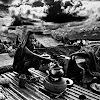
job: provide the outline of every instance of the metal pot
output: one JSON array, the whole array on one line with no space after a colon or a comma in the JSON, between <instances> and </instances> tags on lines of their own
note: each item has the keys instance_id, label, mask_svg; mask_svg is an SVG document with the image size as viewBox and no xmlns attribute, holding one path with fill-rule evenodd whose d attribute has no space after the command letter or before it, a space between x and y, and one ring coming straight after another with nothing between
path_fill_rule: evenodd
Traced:
<instances>
[{"instance_id":1,"label":"metal pot","mask_svg":"<svg viewBox=\"0 0 100 100\"><path fill-rule=\"evenodd\" d=\"M44 84L45 89L46 89L51 92L54 93L60 93L64 91L67 87L66 81L65 81L62 77L60 81L51 81L47 76L44 80L43 84Z\"/></svg>"},{"instance_id":2,"label":"metal pot","mask_svg":"<svg viewBox=\"0 0 100 100\"><path fill-rule=\"evenodd\" d=\"M64 72L62 68L56 67L58 68L53 68L49 70L50 77L51 76L54 78L61 78L64 74Z\"/></svg>"}]
</instances>

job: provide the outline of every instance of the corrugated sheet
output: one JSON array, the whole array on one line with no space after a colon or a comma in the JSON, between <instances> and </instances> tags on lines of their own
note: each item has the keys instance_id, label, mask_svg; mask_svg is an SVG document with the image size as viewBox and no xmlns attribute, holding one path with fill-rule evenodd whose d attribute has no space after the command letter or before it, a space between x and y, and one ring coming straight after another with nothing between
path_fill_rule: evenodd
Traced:
<instances>
[{"instance_id":1,"label":"corrugated sheet","mask_svg":"<svg viewBox=\"0 0 100 100\"><path fill-rule=\"evenodd\" d=\"M39 71L37 71L33 69L31 69L33 73L35 76L39 76L41 77L39 81L39 82L36 83L26 84L26 88L24 89L19 88L18 83L19 83L19 79L17 77L17 73L15 72L10 72L3 74L2 75L2 76L7 78L11 80L11 84L9 88L5 88L7 98L9 98L6 100L80 100L78 99L79 95L84 94L85 94L88 99L89 100L100 100L100 96L88 90L74 84L71 88L66 89L66 90L62 95L55 99L54 98L50 98L50 94L52 95L52 93L50 93L49 94L43 90L41 89L45 88L43 86L43 80L46 75L43 73Z\"/></svg>"}]
</instances>

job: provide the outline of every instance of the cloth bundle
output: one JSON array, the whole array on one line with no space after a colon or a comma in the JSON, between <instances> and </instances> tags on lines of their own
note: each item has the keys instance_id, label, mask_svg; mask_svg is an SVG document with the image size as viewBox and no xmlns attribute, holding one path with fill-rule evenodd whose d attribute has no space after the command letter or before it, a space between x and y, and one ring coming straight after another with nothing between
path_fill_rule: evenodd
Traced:
<instances>
[{"instance_id":1,"label":"cloth bundle","mask_svg":"<svg viewBox=\"0 0 100 100\"><path fill-rule=\"evenodd\" d=\"M70 77L74 77L76 72L76 77L79 77L80 75L80 80L82 78L84 80L92 81L90 80L94 78L92 77L98 77L96 78L100 79L100 58L99 60L100 56L100 46L95 46L97 45L93 46L85 46L83 47L78 51L70 55L71 57L71 59L68 66L67 72L67 76ZM74 57L75 59L75 55L76 56L86 59L84 60L86 61L84 65L82 65L82 66L85 72L84 74L80 74L83 70L82 70L79 68L78 67L76 63Z\"/></svg>"},{"instance_id":2,"label":"cloth bundle","mask_svg":"<svg viewBox=\"0 0 100 100\"><path fill-rule=\"evenodd\" d=\"M0 85L9 85L10 84L10 80L7 78L0 77Z\"/></svg>"}]
</instances>

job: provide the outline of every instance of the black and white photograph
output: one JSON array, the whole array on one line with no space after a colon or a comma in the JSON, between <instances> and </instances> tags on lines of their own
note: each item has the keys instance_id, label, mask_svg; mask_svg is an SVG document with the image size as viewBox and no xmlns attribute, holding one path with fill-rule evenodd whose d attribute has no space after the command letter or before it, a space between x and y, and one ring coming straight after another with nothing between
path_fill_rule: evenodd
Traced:
<instances>
[{"instance_id":1,"label":"black and white photograph","mask_svg":"<svg viewBox=\"0 0 100 100\"><path fill-rule=\"evenodd\" d=\"M100 100L100 0L0 0L0 100Z\"/></svg>"}]
</instances>

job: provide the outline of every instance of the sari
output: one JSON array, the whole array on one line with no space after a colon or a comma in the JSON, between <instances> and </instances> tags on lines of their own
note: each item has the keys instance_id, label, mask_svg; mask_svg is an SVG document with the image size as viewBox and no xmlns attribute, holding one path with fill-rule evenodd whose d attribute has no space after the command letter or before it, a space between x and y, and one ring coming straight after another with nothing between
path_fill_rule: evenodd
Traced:
<instances>
[{"instance_id":1,"label":"sari","mask_svg":"<svg viewBox=\"0 0 100 100\"><path fill-rule=\"evenodd\" d=\"M27 46L28 39L29 37L29 33L27 27L28 26L23 26L22 31L23 31L20 38L20 43L17 49L14 57L13 66L13 70L19 73L27 73L28 69L28 67L33 67L32 66L32 65L36 65L32 63L36 61L33 61L37 59L34 59L28 55L26 54L25 54L24 50L25 46ZM25 63L27 66L27 67L25 67Z\"/></svg>"}]
</instances>

